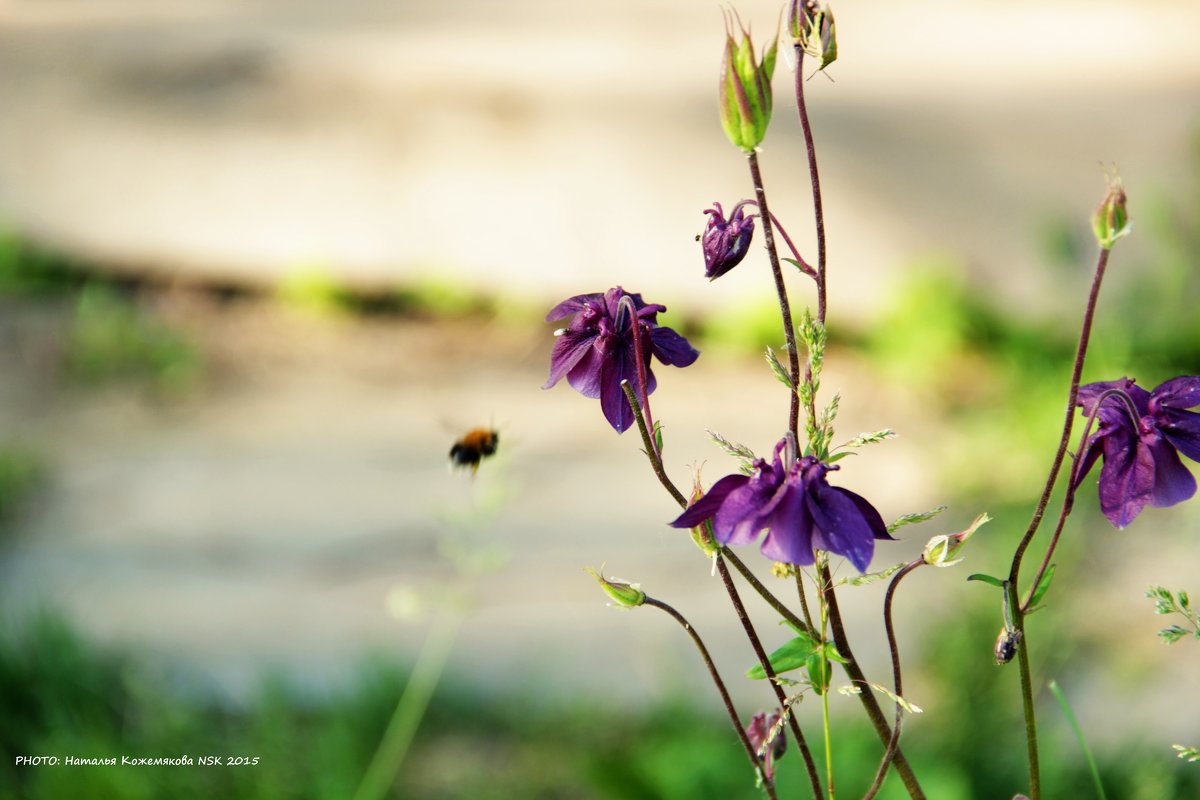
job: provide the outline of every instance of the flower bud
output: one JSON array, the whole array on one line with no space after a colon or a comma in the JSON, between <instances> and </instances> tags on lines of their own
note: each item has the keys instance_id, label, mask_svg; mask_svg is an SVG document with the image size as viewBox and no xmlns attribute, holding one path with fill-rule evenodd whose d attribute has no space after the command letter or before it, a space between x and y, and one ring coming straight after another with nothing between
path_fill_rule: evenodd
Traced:
<instances>
[{"instance_id":1,"label":"flower bud","mask_svg":"<svg viewBox=\"0 0 1200 800\"><path fill-rule=\"evenodd\" d=\"M608 596L619 606L629 608L637 607L644 603L646 596L639 586L616 578L607 578L600 572L589 567L584 570L594 577Z\"/></svg>"},{"instance_id":2,"label":"flower bud","mask_svg":"<svg viewBox=\"0 0 1200 800\"><path fill-rule=\"evenodd\" d=\"M926 564L937 567L950 567L964 560L957 557L966 542L974 533L980 527L992 519L984 512L978 516L967 529L959 533L936 536L929 540L923 552L923 559Z\"/></svg>"},{"instance_id":3,"label":"flower bud","mask_svg":"<svg viewBox=\"0 0 1200 800\"><path fill-rule=\"evenodd\" d=\"M711 559L721 548L714 538L710 530L711 523L706 520L689 529L691 536L695 544L707 558ZM694 504L703 496L704 492L700 482L699 474L695 474L693 491L688 505Z\"/></svg>"},{"instance_id":4,"label":"flower bud","mask_svg":"<svg viewBox=\"0 0 1200 800\"><path fill-rule=\"evenodd\" d=\"M1117 240L1131 232L1131 225L1126 206L1127 197L1119 176L1109 177L1109 186L1106 196L1093 215L1092 222L1094 233L1101 247L1105 249L1111 249Z\"/></svg>"},{"instance_id":5,"label":"flower bud","mask_svg":"<svg viewBox=\"0 0 1200 800\"><path fill-rule=\"evenodd\" d=\"M994 654L997 666L1009 663L1017 655L1023 636L1021 631L1005 626L999 633L994 649Z\"/></svg>"},{"instance_id":6,"label":"flower bud","mask_svg":"<svg viewBox=\"0 0 1200 800\"><path fill-rule=\"evenodd\" d=\"M762 769L764 777L769 781L774 778L774 762L782 757L786 751L787 740L783 730L784 718L777 712L773 712L769 715L761 712L754 715L750 724L746 729L746 734L758 758L762 760Z\"/></svg>"},{"instance_id":7,"label":"flower bud","mask_svg":"<svg viewBox=\"0 0 1200 800\"><path fill-rule=\"evenodd\" d=\"M701 240L705 262L705 276L711 280L718 278L737 266L744 258L748 251L754 232L754 215L747 216L744 211L744 206L750 201L741 201L734 207L727 221L720 203L714 202L714 207L703 212L710 216L704 233Z\"/></svg>"},{"instance_id":8,"label":"flower bud","mask_svg":"<svg viewBox=\"0 0 1200 800\"><path fill-rule=\"evenodd\" d=\"M751 35L738 21L741 32L740 41L736 40L727 21L725 50L722 64L719 97L721 123L732 144L750 153L762 142L772 113L772 95L771 84L777 52L777 35L763 52L761 60L756 60Z\"/></svg>"},{"instance_id":9,"label":"flower bud","mask_svg":"<svg viewBox=\"0 0 1200 800\"><path fill-rule=\"evenodd\" d=\"M831 9L815 0L790 0L787 17L789 31L796 44L800 45L805 53L819 60L818 71L823 70L838 58L835 22Z\"/></svg>"}]
</instances>

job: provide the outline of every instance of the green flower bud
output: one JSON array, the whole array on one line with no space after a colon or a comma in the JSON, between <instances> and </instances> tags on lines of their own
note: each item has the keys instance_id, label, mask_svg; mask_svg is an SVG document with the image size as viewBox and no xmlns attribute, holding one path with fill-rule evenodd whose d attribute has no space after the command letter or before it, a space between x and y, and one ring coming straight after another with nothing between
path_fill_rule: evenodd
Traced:
<instances>
[{"instance_id":1,"label":"green flower bud","mask_svg":"<svg viewBox=\"0 0 1200 800\"><path fill-rule=\"evenodd\" d=\"M1111 249L1117 240L1131 232L1131 225L1126 206L1127 199L1120 177L1114 174L1109 177L1109 184L1106 196L1093 215L1092 222L1094 233L1101 247L1105 249Z\"/></svg>"},{"instance_id":2,"label":"green flower bud","mask_svg":"<svg viewBox=\"0 0 1200 800\"><path fill-rule=\"evenodd\" d=\"M787 14L789 32L794 40L806 54L817 59L819 63L818 71L823 70L837 59L838 54L837 47L835 22L831 9L815 0L791 0Z\"/></svg>"},{"instance_id":3,"label":"green flower bud","mask_svg":"<svg viewBox=\"0 0 1200 800\"><path fill-rule=\"evenodd\" d=\"M962 557L957 557L967 540L974 534L976 530L991 519L987 514L983 513L978 516L967 529L959 533L936 536L929 540L923 552L923 559L926 564L937 567L950 567L962 561Z\"/></svg>"},{"instance_id":4,"label":"green flower bud","mask_svg":"<svg viewBox=\"0 0 1200 800\"><path fill-rule=\"evenodd\" d=\"M721 547L715 540L711 532L711 520L705 520L690 529L691 538L707 559L712 559L715 553L719 552ZM700 481L699 474L695 474L693 491L689 501L689 506L695 503L705 494Z\"/></svg>"},{"instance_id":5,"label":"green flower bud","mask_svg":"<svg viewBox=\"0 0 1200 800\"><path fill-rule=\"evenodd\" d=\"M735 40L730 22L727 18L725 49L721 71L719 98L721 122L728 137L733 144L746 152L752 152L761 142L765 135L772 111L772 96L771 83L776 59L778 33L772 40L770 46L763 51L761 60L756 60L753 43L749 32L738 22L741 40Z\"/></svg>"},{"instance_id":6,"label":"green flower bud","mask_svg":"<svg viewBox=\"0 0 1200 800\"><path fill-rule=\"evenodd\" d=\"M640 589L638 584L634 584L615 578L607 578L599 571L588 567L584 570L595 578L607 595L620 607L631 608L639 606L644 603L646 596Z\"/></svg>"}]
</instances>

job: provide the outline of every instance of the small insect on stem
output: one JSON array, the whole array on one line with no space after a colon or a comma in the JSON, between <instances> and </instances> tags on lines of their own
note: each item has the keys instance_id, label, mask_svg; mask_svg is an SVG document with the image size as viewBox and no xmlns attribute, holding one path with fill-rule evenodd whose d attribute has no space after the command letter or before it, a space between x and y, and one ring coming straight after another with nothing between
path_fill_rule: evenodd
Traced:
<instances>
[{"instance_id":1,"label":"small insect on stem","mask_svg":"<svg viewBox=\"0 0 1200 800\"><path fill-rule=\"evenodd\" d=\"M476 473L482 460L495 454L497 450L499 435L496 430L485 428L475 428L468 431L454 443L449 453L452 466L457 467L470 468L472 475Z\"/></svg>"}]
</instances>

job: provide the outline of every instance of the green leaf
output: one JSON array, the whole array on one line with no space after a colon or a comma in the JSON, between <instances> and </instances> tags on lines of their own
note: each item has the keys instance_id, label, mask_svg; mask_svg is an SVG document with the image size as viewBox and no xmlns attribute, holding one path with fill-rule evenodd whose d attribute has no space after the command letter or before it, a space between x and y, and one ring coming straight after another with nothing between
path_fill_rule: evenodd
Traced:
<instances>
[{"instance_id":1,"label":"green leaf","mask_svg":"<svg viewBox=\"0 0 1200 800\"><path fill-rule=\"evenodd\" d=\"M971 575L966 579L969 581L980 581L998 587L996 588L1005 589L1007 582L993 576L981 573L976 573Z\"/></svg>"},{"instance_id":2,"label":"green leaf","mask_svg":"<svg viewBox=\"0 0 1200 800\"><path fill-rule=\"evenodd\" d=\"M809 658L820 646L812 637L806 634L800 633L794 638L773 652L769 657L769 661L774 672L778 675L804 666ZM746 675L750 679L761 680L766 678L766 673L760 663L747 670Z\"/></svg>"},{"instance_id":3,"label":"green leaf","mask_svg":"<svg viewBox=\"0 0 1200 800\"><path fill-rule=\"evenodd\" d=\"M807 670L811 684L816 694L823 695L827 690L830 684L832 676L829 661L823 647L809 655L806 662Z\"/></svg>"},{"instance_id":4,"label":"green leaf","mask_svg":"<svg viewBox=\"0 0 1200 800\"><path fill-rule=\"evenodd\" d=\"M880 571L864 574L848 578L842 578L834 585L842 585L846 584L854 586L868 585L888 578L904 567L905 562L901 562Z\"/></svg>"},{"instance_id":5,"label":"green leaf","mask_svg":"<svg viewBox=\"0 0 1200 800\"><path fill-rule=\"evenodd\" d=\"M780 362L773 349L768 346L766 350L766 360L776 378L789 389L794 389L794 385L789 374Z\"/></svg>"},{"instance_id":6,"label":"green leaf","mask_svg":"<svg viewBox=\"0 0 1200 800\"><path fill-rule=\"evenodd\" d=\"M1037 607L1047 592L1049 588L1055 572L1056 565L1051 564L1041 578L1032 595L1029 604L1029 608Z\"/></svg>"}]
</instances>

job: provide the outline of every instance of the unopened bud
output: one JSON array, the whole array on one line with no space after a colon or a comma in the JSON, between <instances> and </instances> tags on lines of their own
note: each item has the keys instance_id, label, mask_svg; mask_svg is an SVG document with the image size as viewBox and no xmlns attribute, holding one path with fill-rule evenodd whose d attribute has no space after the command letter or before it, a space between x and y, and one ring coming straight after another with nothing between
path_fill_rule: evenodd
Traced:
<instances>
[{"instance_id":1,"label":"unopened bud","mask_svg":"<svg viewBox=\"0 0 1200 800\"><path fill-rule=\"evenodd\" d=\"M1094 233L1101 247L1105 249L1111 249L1117 240L1131 232L1131 223L1127 210L1127 197L1119 176L1114 175L1109 178L1108 192L1093 216L1092 221Z\"/></svg>"},{"instance_id":2,"label":"unopened bud","mask_svg":"<svg viewBox=\"0 0 1200 800\"><path fill-rule=\"evenodd\" d=\"M992 519L984 512L975 518L969 527L962 532L936 536L929 540L923 552L923 559L926 564L937 567L949 567L961 562L962 558L958 556L966 541L974 534L976 530Z\"/></svg>"},{"instance_id":3,"label":"unopened bud","mask_svg":"<svg viewBox=\"0 0 1200 800\"><path fill-rule=\"evenodd\" d=\"M789 32L796 43L801 46L806 54L818 59L819 63L818 71L823 70L838 58L835 21L831 9L815 0L791 0L787 14Z\"/></svg>"},{"instance_id":4,"label":"unopened bud","mask_svg":"<svg viewBox=\"0 0 1200 800\"><path fill-rule=\"evenodd\" d=\"M997 665L1003 665L1009 663L1017 655L1023 636L1021 631L1006 626L1001 629L994 647L994 654Z\"/></svg>"},{"instance_id":5,"label":"unopened bud","mask_svg":"<svg viewBox=\"0 0 1200 800\"><path fill-rule=\"evenodd\" d=\"M711 532L711 521L705 520L690 529L690 534L695 544L704 554L706 558L712 559L715 553L720 551L721 545L716 542ZM689 500L689 505L693 504L699 500L704 494L698 471L694 478L693 492Z\"/></svg>"},{"instance_id":6,"label":"unopened bud","mask_svg":"<svg viewBox=\"0 0 1200 800\"><path fill-rule=\"evenodd\" d=\"M777 35L763 52L761 59L756 58L750 33L739 22L740 40L735 40L731 25L727 20L725 51L722 64L719 93L720 117L724 130L732 143L746 152L753 152L764 138L771 116L773 102L771 84L777 52Z\"/></svg>"},{"instance_id":7,"label":"unopened bud","mask_svg":"<svg viewBox=\"0 0 1200 800\"><path fill-rule=\"evenodd\" d=\"M607 578L600 572L587 566L586 571L595 578L607 595L620 606L630 608L639 606L644 603L646 596L638 584L631 583L615 578Z\"/></svg>"},{"instance_id":8,"label":"unopened bud","mask_svg":"<svg viewBox=\"0 0 1200 800\"><path fill-rule=\"evenodd\" d=\"M769 715L761 712L754 715L746 730L747 737L755 751L756 756L762 761L763 776L769 781L774 778L774 762L782 757L786 751L787 740L783 730L785 718L777 712L773 712Z\"/></svg>"}]
</instances>

